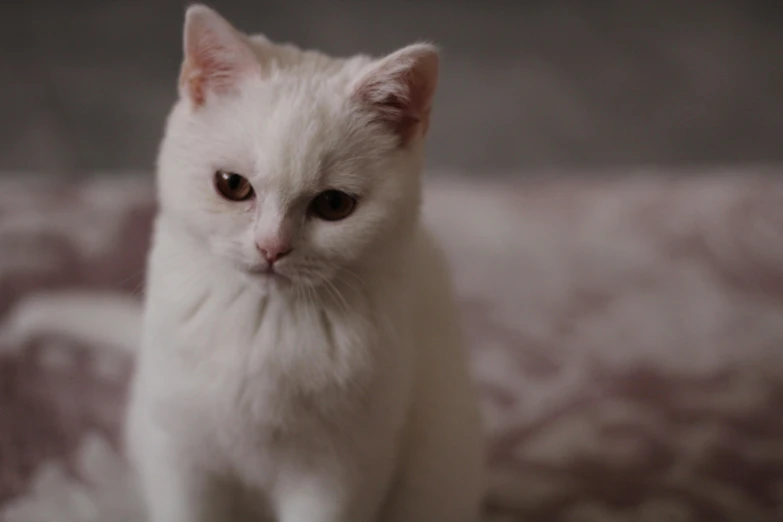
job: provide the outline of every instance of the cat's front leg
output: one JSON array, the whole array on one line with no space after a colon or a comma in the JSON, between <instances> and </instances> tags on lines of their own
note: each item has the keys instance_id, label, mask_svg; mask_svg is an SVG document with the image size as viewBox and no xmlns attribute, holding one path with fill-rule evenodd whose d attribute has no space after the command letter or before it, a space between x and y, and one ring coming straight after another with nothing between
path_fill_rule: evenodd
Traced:
<instances>
[{"instance_id":1,"label":"cat's front leg","mask_svg":"<svg viewBox=\"0 0 783 522\"><path fill-rule=\"evenodd\" d=\"M148 522L236 522L238 506L236 488L232 488L225 478L219 477L207 469L203 462L197 461L197 457L203 454L186 448L180 440L150 420L147 404L139 400L132 401L127 426L126 439L130 458L135 469L148 514Z\"/></svg>"},{"instance_id":2,"label":"cat's front leg","mask_svg":"<svg viewBox=\"0 0 783 522\"><path fill-rule=\"evenodd\" d=\"M363 520L355 513L356 509L352 507L346 487L337 483L328 484L326 479L312 477L304 479L297 485L292 485L284 489L281 493L278 500L278 522L359 522Z\"/></svg>"},{"instance_id":3,"label":"cat's front leg","mask_svg":"<svg viewBox=\"0 0 783 522\"><path fill-rule=\"evenodd\" d=\"M149 515L149 522L234 522L241 520L239 500L236 491L225 481L185 463L150 455L137 465L142 488Z\"/></svg>"},{"instance_id":4,"label":"cat's front leg","mask_svg":"<svg viewBox=\"0 0 783 522\"><path fill-rule=\"evenodd\" d=\"M339 473L331 472L332 467L324 467L305 474L286 475L276 489L275 502L278 522L369 522L374 520L378 507L378 488L374 487L370 476L363 482Z\"/></svg>"}]
</instances>

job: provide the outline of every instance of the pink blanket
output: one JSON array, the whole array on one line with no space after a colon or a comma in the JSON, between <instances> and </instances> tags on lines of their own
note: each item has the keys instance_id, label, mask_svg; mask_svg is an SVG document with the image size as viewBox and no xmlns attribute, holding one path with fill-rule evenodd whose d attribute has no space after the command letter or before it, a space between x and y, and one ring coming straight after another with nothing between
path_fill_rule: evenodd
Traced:
<instances>
[{"instance_id":1,"label":"pink blanket","mask_svg":"<svg viewBox=\"0 0 783 522\"><path fill-rule=\"evenodd\" d=\"M474 370L482 389L495 487L513 493L515 506L503 505L511 520L530 522L761 522L783 520L783 181L746 177L679 181L642 178L630 181L491 183L437 180L427 188L426 216L451 258L472 346ZM125 480L118 446L125 390L132 367L132 356L43 331L22 341L0 330L0 519L17 520L69 520L59 502L112 503L109 483ZM101 290L139 295L154 201L148 181L112 180L58 184L0 183L0 323L17 304L41 291ZM58 513L56 518L31 518L45 508ZM487 509L498 511L491 498Z\"/></svg>"}]
</instances>

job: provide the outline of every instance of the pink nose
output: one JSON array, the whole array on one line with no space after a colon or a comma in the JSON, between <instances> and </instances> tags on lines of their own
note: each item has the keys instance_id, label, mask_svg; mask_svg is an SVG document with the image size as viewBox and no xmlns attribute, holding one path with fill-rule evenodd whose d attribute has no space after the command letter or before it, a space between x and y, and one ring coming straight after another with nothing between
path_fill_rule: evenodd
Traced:
<instances>
[{"instance_id":1,"label":"pink nose","mask_svg":"<svg viewBox=\"0 0 783 522\"><path fill-rule=\"evenodd\" d=\"M281 258L290 253L292 249L289 244L277 242L270 242L266 243L257 243L257 249L265 259L265 260L271 264L277 261Z\"/></svg>"}]
</instances>

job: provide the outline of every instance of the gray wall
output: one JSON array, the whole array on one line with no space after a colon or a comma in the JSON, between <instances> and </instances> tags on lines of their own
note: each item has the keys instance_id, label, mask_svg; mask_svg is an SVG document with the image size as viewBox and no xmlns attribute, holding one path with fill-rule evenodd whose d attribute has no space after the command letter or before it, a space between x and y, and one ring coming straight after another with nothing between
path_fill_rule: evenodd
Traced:
<instances>
[{"instance_id":1,"label":"gray wall","mask_svg":"<svg viewBox=\"0 0 783 522\"><path fill-rule=\"evenodd\" d=\"M780 161L783 154L783 2L713 0L584 2L535 1L347 0L230 0L210 2L241 28L339 54L361 51L383 53L420 38L438 41L446 53L430 148L430 165L472 170L491 169L620 166L639 163L690 164ZM185 2L161 0L109 1L43 0L1 4L0 18L0 170L43 170L67 173L90 169L145 169L152 164L164 115L174 96L180 53L180 28Z\"/></svg>"}]
</instances>

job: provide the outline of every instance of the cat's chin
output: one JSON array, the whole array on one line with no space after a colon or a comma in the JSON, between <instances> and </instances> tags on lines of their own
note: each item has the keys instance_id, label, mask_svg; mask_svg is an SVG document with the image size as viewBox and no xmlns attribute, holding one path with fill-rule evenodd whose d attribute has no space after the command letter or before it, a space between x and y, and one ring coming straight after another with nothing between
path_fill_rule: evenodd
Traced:
<instances>
[{"instance_id":1,"label":"cat's chin","mask_svg":"<svg viewBox=\"0 0 783 522\"><path fill-rule=\"evenodd\" d=\"M242 278L246 284L246 288L251 289L261 295L267 295L277 293L284 293L289 289L293 287L291 280L278 275L272 275L252 273L246 271L242 273Z\"/></svg>"}]
</instances>

